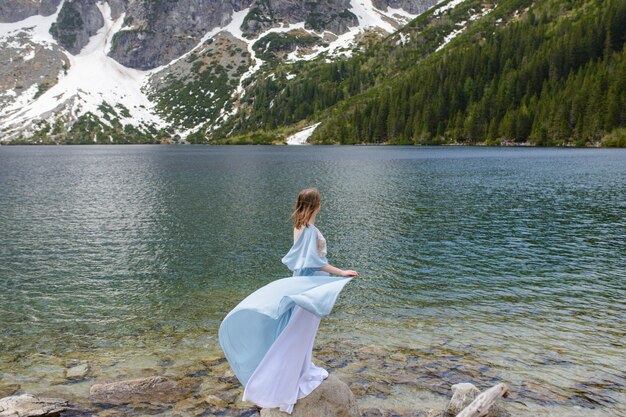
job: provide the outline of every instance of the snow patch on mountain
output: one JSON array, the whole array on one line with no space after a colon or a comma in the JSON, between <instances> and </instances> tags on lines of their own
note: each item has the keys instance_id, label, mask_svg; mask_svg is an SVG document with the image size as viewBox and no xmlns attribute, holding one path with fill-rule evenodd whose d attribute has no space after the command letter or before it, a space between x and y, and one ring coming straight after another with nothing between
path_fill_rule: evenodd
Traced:
<instances>
[{"instance_id":1,"label":"snow patch on mountain","mask_svg":"<svg viewBox=\"0 0 626 417\"><path fill-rule=\"evenodd\" d=\"M356 27L345 33L340 35L326 46L318 46L313 48L313 52L306 54L301 52L300 48L298 47L286 56L285 61L292 63L298 61L307 61L312 60L318 57L325 52L329 56L337 57L341 55L350 56L352 52L350 48L353 44L356 36L361 31ZM310 33L315 33L311 31L306 31Z\"/></svg>"},{"instance_id":2,"label":"snow patch on mountain","mask_svg":"<svg viewBox=\"0 0 626 417\"><path fill-rule=\"evenodd\" d=\"M471 14L468 20L470 21L474 21L486 15L495 9L496 5L492 8L486 8L481 11L477 13L472 9L470 9L470 13L474 12L475 13Z\"/></svg>"},{"instance_id":3,"label":"snow patch on mountain","mask_svg":"<svg viewBox=\"0 0 626 417\"><path fill-rule=\"evenodd\" d=\"M486 8L476 13L474 9L469 10L470 15L467 21L462 21L456 23L457 28L444 37L444 41L439 45L436 51L440 51L456 37L460 34L464 32L467 27L467 22L478 20L479 18L484 16L493 10L493 8Z\"/></svg>"},{"instance_id":4,"label":"snow patch on mountain","mask_svg":"<svg viewBox=\"0 0 626 417\"><path fill-rule=\"evenodd\" d=\"M59 12L65 1L65 0L58 6L56 13L46 17L39 15L35 15L18 22L12 23L0 23L0 42L5 41L8 37L16 35L21 32L26 32L29 34L31 41L49 48L56 44L56 42L49 33L49 28L56 20ZM13 47L20 47L17 45L10 45Z\"/></svg>"},{"instance_id":5,"label":"snow patch on mountain","mask_svg":"<svg viewBox=\"0 0 626 417\"><path fill-rule=\"evenodd\" d=\"M351 5L352 6L349 10L356 15L359 21L359 27L364 29L367 28L375 28L377 27L382 29L389 33L395 32L396 28L386 20L383 19L384 14L379 10L373 6L371 0L352 0Z\"/></svg>"},{"instance_id":6,"label":"snow patch on mountain","mask_svg":"<svg viewBox=\"0 0 626 417\"><path fill-rule=\"evenodd\" d=\"M319 122L306 128L290 136L286 140L287 145L303 145L307 143L307 141L314 131L320 124Z\"/></svg>"},{"instance_id":7,"label":"snow patch on mountain","mask_svg":"<svg viewBox=\"0 0 626 417\"><path fill-rule=\"evenodd\" d=\"M97 6L104 18L105 24L90 40L77 56L65 53L70 63L66 72L60 73L56 84L35 99L37 86L33 86L0 113L0 126L10 131L19 128L36 119L47 119L52 116L69 115L72 120L88 112L101 116L105 115L99 107L104 103L114 106L121 104L130 112L119 119L121 123L135 126L148 125L164 127L165 123L153 110L154 106L141 91L141 87L147 75L146 72L125 67L106 55L110 49L112 36L123 26L124 14L114 21L111 17L111 9L108 3L98 3ZM8 32L4 27L3 34L33 26L33 38L45 43L55 43L47 30L55 19L54 15L46 18L35 16L14 24L15 28ZM103 124L107 121L102 118Z\"/></svg>"},{"instance_id":8,"label":"snow patch on mountain","mask_svg":"<svg viewBox=\"0 0 626 417\"><path fill-rule=\"evenodd\" d=\"M451 9L464 2L466 0L452 0L440 7L433 12L433 16L437 16L441 14L450 9Z\"/></svg>"},{"instance_id":9,"label":"snow patch on mountain","mask_svg":"<svg viewBox=\"0 0 626 417\"><path fill-rule=\"evenodd\" d=\"M240 96L244 93L243 82L257 72L262 66L264 61L257 57L253 47L254 43L271 33L283 33L295 30L304 30L304 22L300 22L294 24L284 25L281 27L268 29L260 34L252 40L248 40L242 36L240 28L241 24L237 25L238 32L230 31L234 36L244 41L248 42L248 51L254 64L247 72L242 75L236 93ZM269 48L269 42L267 46Z\"/></svg>"},{"instance_id":10,"label":"snow patch on mountain","mask_svg":"<svg viewBox=\"0 0 626 417\"><path fill-rule=\"evenodd\" d=\"M398 32L398 40L396 41L396 45L400 45L404 46L406 44L410 41L410 35L400 32Z\"/></svg>"},{"instance_id":11,"label":"snow patch on mountain","mask_svg":"<svg viewBox=\"0 0 626 417\"><path fill-rule=\"evenodd\" d=\"M465 23L466 25L467 21L461 21L463 22L459 22L455 24L460 27L452 31L447 35L444 37L444 41L437 47L436 51L440 51L442 49L452 40L466 29Z\"/></svg>"},{"instance_id":12,"label":"snow patch on mountain","mask_svg":"<svg viewBox=\"0 0 626 417\"><path fill-rule=\"evenodd\" d=\"M387 7L387 11L379 11L384 14L390 18L395 20L399 20L398 17L402 18L404 20L404 24L409 22L418 16L419 15L413 14L412 14L402 9L396 8Z\"/></svg>"},{"instance_id":13,"label":"snow patch on mountain","mask_svg":"<svg viewBox=\"0 0 626 417\"><path fill-rule=\"evenodd\" d=\"M347 32L338 36L326 46L319 46L312 52L308 54L302 54L298 48L286 57L287 62L293 62L301 60L311 60L316 58L322 54L326 54L327 58L337 58L341 56L348 57L352 56L353 51L358 38L365 32L369 30L381 30L388 33L393 33L398 29L391 22L396 22L398 27L403 26L417 16L405 11L405 10L388 7L386 11L380 10L373 6L371 0L353 0L352 6L349 10L356 15L359 22L358 26L353 27Z\"/></svg>"}]
</instances>

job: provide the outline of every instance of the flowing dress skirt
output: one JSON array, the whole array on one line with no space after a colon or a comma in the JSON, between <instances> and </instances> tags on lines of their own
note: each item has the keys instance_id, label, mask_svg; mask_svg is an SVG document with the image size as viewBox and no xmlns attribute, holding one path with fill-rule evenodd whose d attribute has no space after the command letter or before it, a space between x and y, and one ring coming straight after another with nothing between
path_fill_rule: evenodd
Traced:
<instances>
[{"instance_id":1,"label":"flowing dress skirt","mask_svg":"<svg viewBox=\"0 0 626 417\"><path fill-rule=\"evenodd\" d=\"M324 379L328 377L328 372L312 363L312 351L319 324L320 318L296 305L287 325L270 348L257 368L248 381L244 391L243 399L254 403L265 408L272 408L277 407L284 412L291 413L297 400L306 396L319 386Z\"/></svg>"},{"instance_id":2,"label":"flowing dress skirt","mask_svg":"<svg viewBox=\"0 0 626 417\"><path fill-rule=\"evenodd\" d=\"M244 399L265 408L278 408L290 414L297 400L304 397L314 390L329 375L325 369L315 366L311 361L313 345L321 318L329 314L341 290L352 279L323 276L295 276L272 282L251 294L229 313L221 324L219 332L220 344L231 367L244 387Z\"/></svg>"}]
</instances>

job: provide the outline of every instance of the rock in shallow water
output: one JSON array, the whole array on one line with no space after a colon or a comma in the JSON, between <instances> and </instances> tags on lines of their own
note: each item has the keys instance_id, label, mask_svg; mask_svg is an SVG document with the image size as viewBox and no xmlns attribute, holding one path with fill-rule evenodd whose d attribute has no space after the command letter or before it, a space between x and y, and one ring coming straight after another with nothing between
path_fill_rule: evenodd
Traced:
<instances>
[{"instance_id":1,"label":"rock in shallow water","mask_svg":"<svg viewBox=\"0 0 626 417\"><path fill-rule=\"evenodd\" d=\"M223 399L215 395L207 395L204 399L205 402L210 405L219 409L224 409L227 407L228 403Z\"/></svg>"},{"instance_id":2,"label":"rock in shallow water","mask_svg":"<svg viewBox=\"0 0 626 417\"><path fill-rule=\"evenodd\" d=\"M477 387L470 383L460 383L452 386L452 396L446 408L445 415L449 417L453 417L457 415L471 404L481 392ZM509 416L508 412L502 407L496 404L494 404L485 415L488 417L502 417Z\"/></svg>"},{"instance_id":3,"label":"rock in shallow water","mask_svg":"<svg viewBox=\"0 0 626 417\"><path fill-rule=\"evenodd\" d=\"M66 378L72 380L82 379L86 377L90 370L89 363L82 363L72 367L66 370Z\"/></svg>"},{"instance_id":4,"label":"rock in shallow water","mask_svg":"<svg viewBox=\"0 0 626 417\"><path fill-rule=\"evenodd\" d=\"M0 383L0 398L2 398L10 396L16 393L21 388L20 384L13 383L5 384Z\"/></svg>"},{"instance_id":5,"label":"rock in shallow water","mask_svg":"<svg viewBox=\"0 0 626 417\"><path fill-rule=\"evenodd\" d=\"M452 396L446 408L446 414L449 416L455 416L465 408L480 394L480 390L471 383L460 383L452 386Z\"/></svg>"},{"instance_id":6,"label":"rock in shallow water","mask_svg":"<svg viewBox=\"0 0 626 417\"><path fill-rule=\"evenodd\" d=\"M126 380L109 383L101 383L93 385L90 389L90 397L93 402L112 404L121 404L135 402L153 402L166 403L173 402L181 398L185 391L181 388L173 381L161 376L153 376L151 377Z\"/></svg>"},{"instance_id":7,"label":"rock in shallow water","mask_svg":"<svg viewBox=\"0 0 626 417\"><path fill-rule=\"evenodd\" d=\"M319 417L323 416L344 417L360 417L360 415L356 400L348 385L343 382L331 374L327 379L322 382L318 388L317 388L305 398L298 400L290 417ZM263 409L261 412L261 417L284 417L289 415L276 409Z\"/></svg>"},{"instance_id":8,"label":"rock in shallow water","mask_svg":"<svg viewBox=\"0 0 626 417\"><path fill-rule=\"evenodd\" d=\"M361 417L447 417L443 411L420 411L422 410L404 411L392 410L377 408L368 408L362 410L362 413Z\"/></svg>"},{"instance_id":9,"label":"rock in shallow water","mask_svg":"<svg viewBox=\"0 0 626 417\"><path fill-rule=\"evenodd\" d=\"M0 417L29 417L48 416L55 415L69 408L69 404L66 400L51 398L41 398L28 394L23 394L0 399Z\"/></svg>"}]
</instances>

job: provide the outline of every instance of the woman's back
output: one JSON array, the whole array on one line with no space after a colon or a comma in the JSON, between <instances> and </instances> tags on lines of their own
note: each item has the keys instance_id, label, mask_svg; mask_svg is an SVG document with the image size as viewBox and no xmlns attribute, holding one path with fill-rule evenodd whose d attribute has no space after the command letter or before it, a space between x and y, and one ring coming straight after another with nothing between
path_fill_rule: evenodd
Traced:
<instances>
[{"instance_id":1,"label":"woman's back","mask_svg":"<svg viewBox=\"0 0 626 417\"><path fill-rule=\"evenodd\" d=\"M323 258L327 256L327 241L319 230L312 223L309 227L313 227L317 234L317 247L318 255ZM293 232L294 244L296 243L304 228L304 227L299 229L295 228Z\"/></svg>"}]
</instances>

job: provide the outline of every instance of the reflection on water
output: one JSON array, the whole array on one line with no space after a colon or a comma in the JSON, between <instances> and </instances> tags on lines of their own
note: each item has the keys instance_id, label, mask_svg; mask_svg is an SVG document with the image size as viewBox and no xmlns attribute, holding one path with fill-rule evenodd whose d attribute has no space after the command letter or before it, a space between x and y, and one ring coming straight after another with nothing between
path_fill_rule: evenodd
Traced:
<instances>
[{"instance_id":1,"label":"reflection on water","mask_svg":"<svg viewBox=\"0 0 626 417\"><path fill-rule=\"evenodd\" d=\"M333 315L321 325L319 343L349 338L355 343L433 352L445 348L478 362L522 393L531 382L568 399L559 403L569 414L613 411L626 414L625 376L626 280L626 152L619 150L351 147L239 147L95 146L91 147L0 147L0 329L0 382L18 381L24 390L36 391L58 379L70 359L88 359L110 375L131 375L134 369L154 367L167 356L190 362L218 349L216 331L222 317L243 297L265 283L290 274L279 261L290 247L291 231L289 216L298 190L312 185L321 189L323 201L317 224L329 241L329 257L336 266L357 269L362 277L344 291ZM520 411L531 409L550 406L550 395L525 395ZM397 397L409 406L413 394Z\"/></svg>"}]
</instances>

